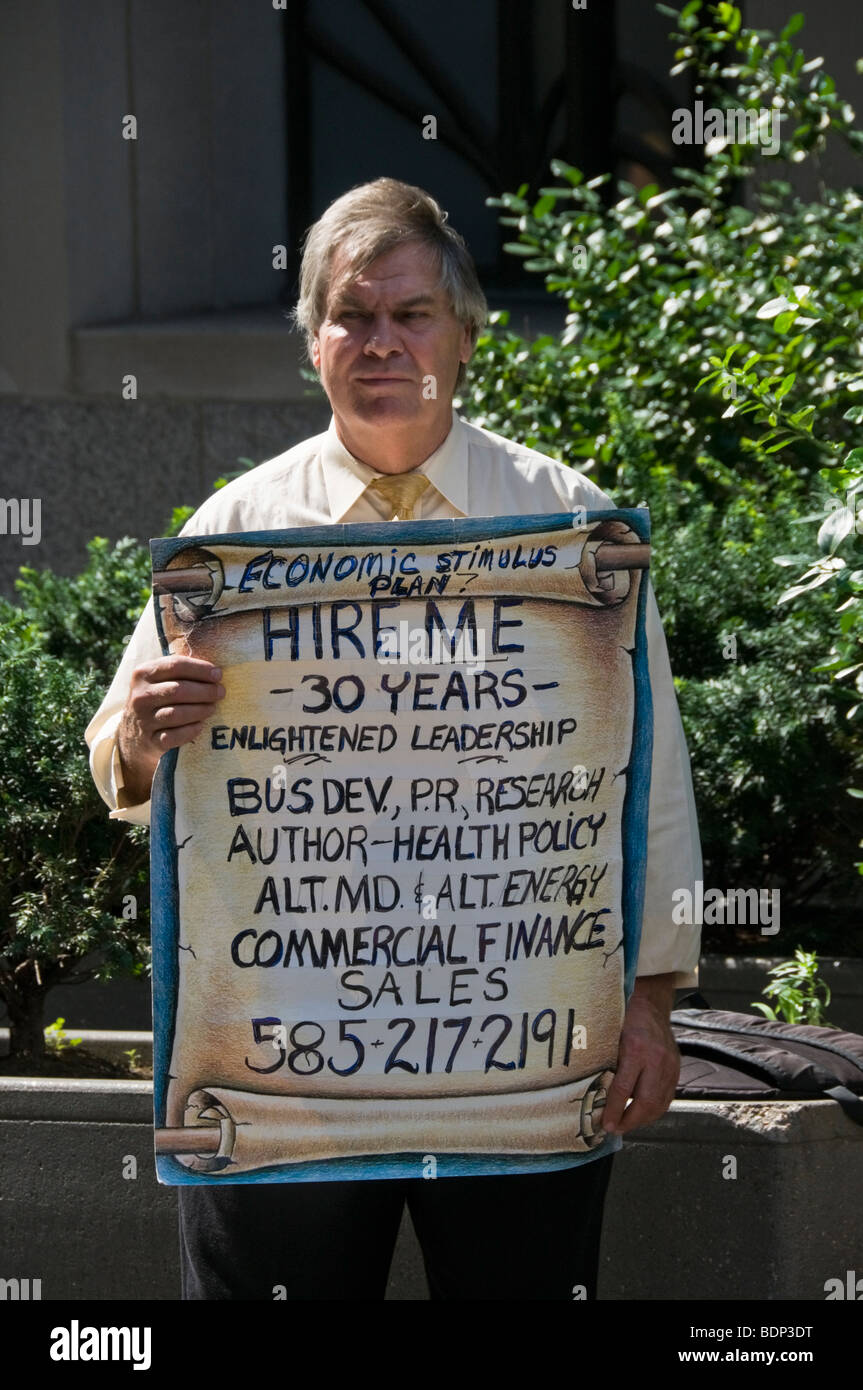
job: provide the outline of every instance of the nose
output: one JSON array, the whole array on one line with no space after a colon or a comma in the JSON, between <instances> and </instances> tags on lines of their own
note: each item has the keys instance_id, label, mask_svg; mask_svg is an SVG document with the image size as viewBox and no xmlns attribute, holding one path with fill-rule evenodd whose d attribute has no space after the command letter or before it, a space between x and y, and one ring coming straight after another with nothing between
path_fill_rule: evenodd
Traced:
<instances>
[{"instance_id":1,"label":"nose","mask_svg":"<svg viewBox=\"0 0 863 1390\"><path fill-rule=\"evenodd\" d=\"M370 325L370 330L364 346L364 351L376 356L385 357L394 353L399 354L402 350L402 345L396 324L391 316L387 314L378 314Z\"/></svg>"}]
</instances>

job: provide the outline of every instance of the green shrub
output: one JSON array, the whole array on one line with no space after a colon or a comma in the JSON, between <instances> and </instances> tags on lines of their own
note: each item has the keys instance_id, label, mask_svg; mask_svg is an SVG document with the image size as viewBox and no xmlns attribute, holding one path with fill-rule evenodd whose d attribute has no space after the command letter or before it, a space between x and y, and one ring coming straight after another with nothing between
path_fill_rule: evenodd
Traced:
<instances>
[{"instance_id":1,"label":"green shrub","mask_svg":"<svg viewBox=\"0 0 863 1390\"><path fill-rule=\"evenodd\" d=\"M770 980L761 993L775 1002L772 1006L761 1001L753 1001L751 1006L760 1012L770 1021L826 1027L836 1027L827 1021L824 1011L830 1005L831 993L829 986L818 974L818 958L816 952L807 952L797 949L792 960L780 962L768 971Z\"/></svg>"},{"instance_id":2,"label":"green shrub","mask_svg":"<svg viewBox=\"0 0 863 1390\"><path fill-rule=\"evenodd\" d=\"M104 697L150 591L149 549L126 537L113 545L98 536L89 543L87 567L72 578L23 566L16 581L17 604L0 597L0 992L9 1012L12 1057L37 1057L46 1048L42 1020L46 994L54 986L125 973L142 974L149 966L149 837L146 828L111 821L91 778L84 731ZM195 509L176 507L164 534L176 534ZM96 965L81 965L88 956L96 959ZM254 461L240 458L244 471ZM230 478L216 479L217 490Z\"/></svg>"},{"instance_id":3,"label":"green shrub","mask_svg":"<svg viewBox=\"0 0 863 1390\"><path fill-rule=\"evenodd\" d=\"M762 177L771 158L758 143L730 144L720 138L707 146L703 171L677 168L674 187L611 185L609 174L586 182L579 170L555 160L554 183L529 200L526 186L492 201L517 238L508 246L567 308L563 332L526 341L498 314L479 342L461 397L463 411L477 423L560 458L592 476L621 505L650 505L654 539L653 573L692 758L708 882L719 885L778 886L785 892L783 939L816 939L825 949L857 951L853 906L860 903L852 791L863 779L859 726L863 677L859 637L863 573L835 552L859 546L852 507L828 503L828 493L860 483L862 451L855 448L862 386L863 203L859 191L822 189L819 203L804 203L786 180ZM691 69L704 107L773 109L782 113L778 161L817 160L829 134L861 153L863 136L830 77L792 41L804 22L795 15L778 36L744 27L738 6L692 3L675 16L675 70ZM816 516L825 555L789 597L789 577L807 569ZM746 208L732 201L742 175L760 172ZM708 947L730 946L715 930L704 933Z\"/></svg>"},{"instance_id":4,"label":"green shrub","mask_svg":"<svg viewBox=\"0 0 863 1390\"><path fill-rule=\"evenodd\" d=\"M0 600L0 992L8 1010L13 1057L40 1056L46 1045L41 1021L46 994L56 985L125 972L142 973L149 958L146 830L111 821L91 779L83 732L101 702L147 594L148 556L144 549L125 539L113 547L100 539L90 543L87 569L73 580L25 568L16 584L23 603ZM101 960L92 970L81 963L96 953Z\"/></svg>"}]
</instances>

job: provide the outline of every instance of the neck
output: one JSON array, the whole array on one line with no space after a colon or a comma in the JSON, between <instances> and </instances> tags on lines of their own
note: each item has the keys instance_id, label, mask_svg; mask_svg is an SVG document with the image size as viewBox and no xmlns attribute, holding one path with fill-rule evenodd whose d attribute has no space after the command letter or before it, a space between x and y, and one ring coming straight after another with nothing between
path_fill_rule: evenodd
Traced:
<instances>
[{"instance_id":1,"label":"neck","mask_svg":"<svg viewBox=\"0 0 863 1390\"><path fill-rule=\"evenodd\" d=\"M443 444L452 427L452 410L450 406L445 418L440 418L434 426L419 430L415 423L406 423L397 427L365 426L349 428L343 418L334 412L335 429L340 442L355 458L381 473L396 474L411 471L425 461Z\"/></svg>"}]
</instances>

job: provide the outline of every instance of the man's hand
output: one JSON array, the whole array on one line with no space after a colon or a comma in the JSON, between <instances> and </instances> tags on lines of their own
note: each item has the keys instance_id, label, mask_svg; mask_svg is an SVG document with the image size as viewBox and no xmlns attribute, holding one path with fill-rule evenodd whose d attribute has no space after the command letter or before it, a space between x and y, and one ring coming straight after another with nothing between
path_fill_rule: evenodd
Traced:
<instances>
[{"instance_id":1,"label":"man's hand","mask_svg":"<svg viewBox=\"0 0 863 1390\"><path fill-rule=\"evenodd\" d=\"M605 1132L623 1134L658 1119L671 1105L680 1071L680 1055L672 1033L669 1020L674 994L673 974L637 977L625 1015L621 1037L615 1079L609 1088L601 1124ZM631 1096L633 1104L624 1109Z\"/></svg>"},{"instance_id":2,"label":"man's hand","mask_svg":"<svg viewBox=\"0 0 863 1390\"><path fill-rule=\"evenodd\" d=\"M194 740L201 732L206 720L226 693L220 682L221 670L208 661L193 657L169 656L134 669L128 698L118 729L118 747L123 774L125 799L129 805L140 804L148 799L155 769L163 752Z\"/></svg>"}]
</instances>

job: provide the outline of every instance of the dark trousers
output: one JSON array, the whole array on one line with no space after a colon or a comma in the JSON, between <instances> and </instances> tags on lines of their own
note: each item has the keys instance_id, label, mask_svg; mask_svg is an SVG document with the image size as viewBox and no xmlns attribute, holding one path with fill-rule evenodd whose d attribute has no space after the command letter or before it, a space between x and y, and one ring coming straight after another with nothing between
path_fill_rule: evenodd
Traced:
<instances>
[{"instance_id":1,"label":"dark trousers","mask_svg":"<svg viewBox=\"0 0 863 1390\"><path fill-rule=\"evenodd\" d=\"M435 1179L191 1186L178 1188L183 1300L271 1300L278 1295L293 1300L382 1300L405 1201L421 1247L432 1300L568 1300L595 1297L602 1214L613 1155L568 1169L538 1174Z\"/></svg>"}]
</instances>

